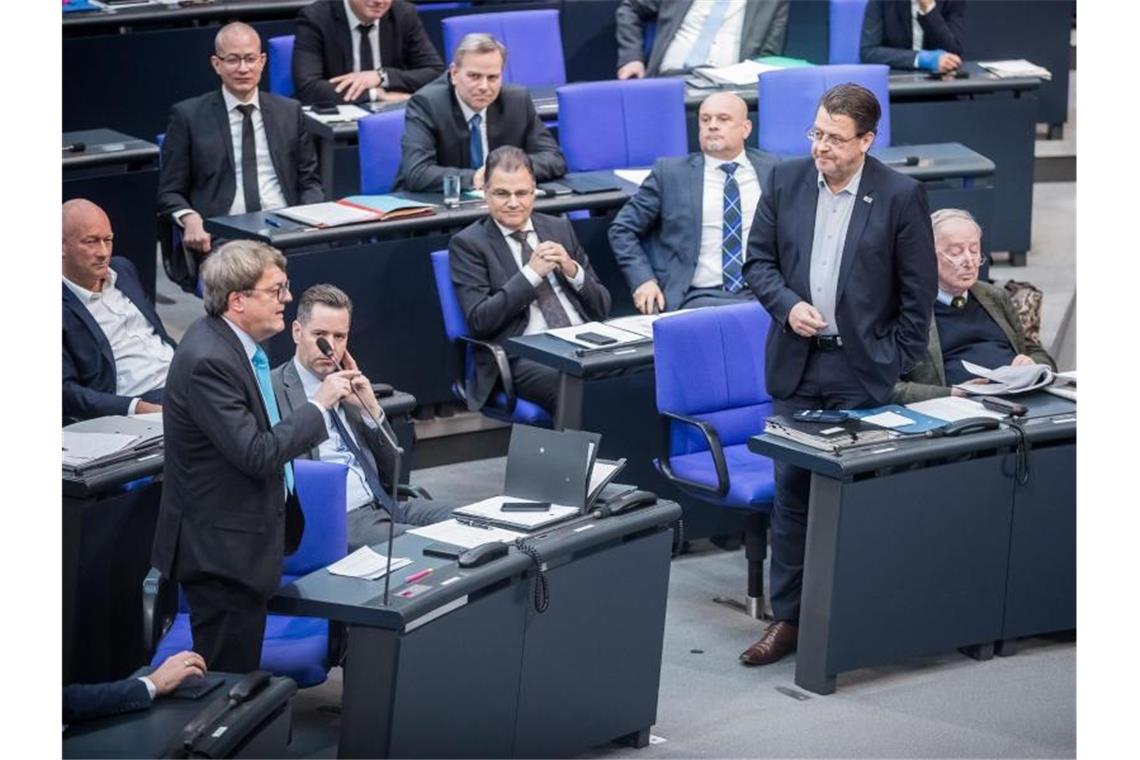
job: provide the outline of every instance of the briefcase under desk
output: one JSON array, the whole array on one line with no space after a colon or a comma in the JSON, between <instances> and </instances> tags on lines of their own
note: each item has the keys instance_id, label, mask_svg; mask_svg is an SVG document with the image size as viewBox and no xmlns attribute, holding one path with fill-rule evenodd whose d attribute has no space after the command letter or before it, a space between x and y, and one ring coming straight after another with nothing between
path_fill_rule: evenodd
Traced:
<instances>
[{"instance_id":1,"label":"briefcase under desk","mask_svg":"<svg viewBox=\"0 0 1140 760\"><path fill-rule=\"evenodd\" d=\"M546 562L550 596L547 612L538 615L533 606L535 578L530 558L517 551L481 567L460 570L454 562L421 554L428 540L409 534L396 538L394 556L413 558L413 564L393 573L389 607L382 606L383 582L337 577L322 569L280 590L270 603L271 612L327 618L348 624L339 757L532 757L569 756L620 737L644 747L656 714L673 523L681 514L677 504L662 501L654 506L602 520L587 519L562 525L531 540ZM431 566L435 572L419 583L431 587L414 598L400 598L407 576Z\"/></svg>"},{"instance_id":2,"label":"briefcase under desk","mask_svg":"<svg viewBox=\"0 0 1140 760\"><path fill-rule=\"evenodd\" d=\"M1041 392L1017 399L1032 409L1024 426L1029 443L1028 480L1023 486L1016 479L1018 434L1009 427L950 438L899 440L834 455L767 434L750 439L751 451L812 471L795 683L820 695L834 692L837 673L967 647L984 660L998 641L1010 654L1015 637L1076 628L1075 506L1076 404Z\"/></svg>"}]
</instances>

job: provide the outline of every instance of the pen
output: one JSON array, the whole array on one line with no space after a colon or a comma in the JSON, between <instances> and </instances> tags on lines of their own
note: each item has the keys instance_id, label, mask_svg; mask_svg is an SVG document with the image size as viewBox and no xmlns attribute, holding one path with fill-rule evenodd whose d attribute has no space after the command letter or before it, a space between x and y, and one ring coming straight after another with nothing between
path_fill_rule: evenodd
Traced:
<instances>
[{"instance_id":1,"label":"pen","mask_svg":"<svg viewBox=\"0 0 1140 760\"><path fill-rule=\"evenodd\" d=\"M412 574L405 579L405 584L409 584L414 583L424 578L433 573L433 568L427 568L423 570Z\"/></svg>"},{"instance_id":2,"label":"pen","mask_svg":"<svg viewBox=\"0 0 1140 760\"><path fill-rule=\"evenodd\" d=\"M280 228L281 224L272 218L268 216L264 218L265 223L272 227L276 228Z\"/></svg>"}]
</instances>

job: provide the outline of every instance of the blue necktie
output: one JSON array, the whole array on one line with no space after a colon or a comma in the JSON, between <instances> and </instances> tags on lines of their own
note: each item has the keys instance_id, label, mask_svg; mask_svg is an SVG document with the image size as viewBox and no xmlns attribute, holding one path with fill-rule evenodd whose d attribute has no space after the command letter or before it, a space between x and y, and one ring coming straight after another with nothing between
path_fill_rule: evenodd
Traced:
<instances>
[{"instance_id":1,"label":"blue necktie","mask_svg":"<svg viewBox=\"0 0 1140 760\"><path fill-rule=\"evenodd\" d=\"M712 8L697 39L684 62L684 68L691 69L706 63L713 40L723 24L729 5L729 0L715 0L715 4Z\"/></svg>"},{"instance_id":2,"label":"blue necktie","mask_svg":"<svg viewBox=\"0 0 1140 760\"><path fill-rule=\"evenodd\" d=\"M482 167L484 162L482 138L480 128L482 117L478 114L472 116L469 122L470 132L470 145L471 167L476 170Z\"/></svg>"},{"instance_id":3,"label":"blue necktie","mask_svg":"<svg viewBox=\"0 0 1140 760\"><path fill-rule=\"evenodd\" d=\"M252 360L258 385L267 413L271 427L276 425L280 420L279 410L272 387L268 358L263 349L259 346L256 350ZM293 493L294 487L293 469L291 461L286 461L284 469L284 474L286 486L289 493Z\"/></svg>"},{"instance_id":4,"label":"blue necktie","mask_svg":"<svg viewBox=\"0 0 1140 760\"><path fill-rule=\"evenodd\" d=\"M345 447L352 455L363 473L369 489L377 500L385 507L396 522L402 522L397 516L399 509L392 503L390 494L385 490L379 476L350 434L348 429L335 409L330 409L328 413Z\"/></svg>"},{"instance_id":5,"label":"blue necktie","mask_svg":"<svg viewBox=\"0 0 1140 760\"><path fill-rule=\"evenodd\" d=\"M723 196L722 249L722 269L724 288L734 293L740 290L744 284L742 274L743 257L742 234L742 219L739 189L734 173L738 166L736 163L725 163L718 167L726 173Z\"/></svg>"}]
</instances>

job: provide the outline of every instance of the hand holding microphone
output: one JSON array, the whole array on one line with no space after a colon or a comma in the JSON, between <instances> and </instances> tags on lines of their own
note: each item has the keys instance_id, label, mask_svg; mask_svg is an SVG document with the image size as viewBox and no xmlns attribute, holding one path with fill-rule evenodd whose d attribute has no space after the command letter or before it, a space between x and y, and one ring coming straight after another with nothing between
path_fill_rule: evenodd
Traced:
<instances>
[{"instance_id":1,"label":"hand holding microphone","mask_svg":"<svg viewBox=\"0 0 1140 760\"><path fill-rule=\"evenodd\" d=\"M325 337L318 337L315 342L318 350L333 363L339 372L356 372L349 383L349 389L358 403L354 404L359 406L369 415L388 443L395 448L402 454L403 450L388 429L382 422L383 412L366 377L358 370L355 362L346 350L344 357L346 361L342 364L335 359L332 347ZM371 403L367 402L361 394L362 389ZM348 392L343 395L348 403L355 403L348 399Z\"/></svg>"}]
</instances>

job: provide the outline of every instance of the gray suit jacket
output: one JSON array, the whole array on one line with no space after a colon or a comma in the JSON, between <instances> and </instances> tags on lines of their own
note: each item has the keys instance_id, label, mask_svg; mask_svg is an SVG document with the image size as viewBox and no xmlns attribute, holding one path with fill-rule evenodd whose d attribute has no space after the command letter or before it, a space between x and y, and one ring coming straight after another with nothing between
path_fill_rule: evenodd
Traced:
<instances>
[{"instance_id":1,"label":"gray suit jacket","mask_svg":"<svg viewBox=\"0 0 1140 760\"><path fill-rule=\"evenodd\" d=\"M632 291L651 278L657 280L665 296L667 310L677 310L690 287L699 256L700 242L700 221L703 213L704 157L702 153L693 153L687 156L658 159L639 191L627 201L610 226L608 235L614 254ZM772 168L779 160L770 154L749 148L746 154L760 181L762 194L768 190L764 185Z\"/></svg>"},{"instance_id":2,"label":"gray suit jacket","mask_svg":"<svg viewBox=\"0 0 1140 760\"><path fill-rule=\"evenodd\" d=\"M1017 354L1025 354L1038 363L1047 365L1056 370L1056 364L1052 358L1037 341L1031 340L1026 336L1012 301L1002 288L979 281L969 289L970 297L976 298L978 302L1005 334ZM936 321L932 318L930 323L928 343L924 359L909 372L895 385L891 402L903 404L951 395L947 386L944 363Z\"/></svg>"},{"instance_id":3,"label":"gray suit jacket","mask_svg":"<svg viewBox=\"0 0 1140 760\"><path fill-rule=\"evenodd\" d=\"M646 68L648 77L660 74L660 66L667 50L692 5L694 0L621 0L615 13L618 54L618 68L632 61L644 61L644 35L646 23L656 21L656 32ZM771 55L779 55L783 52L789 9L789 0L748 0L744 15L739 60Z\"/></svg>"}]
</instances>

